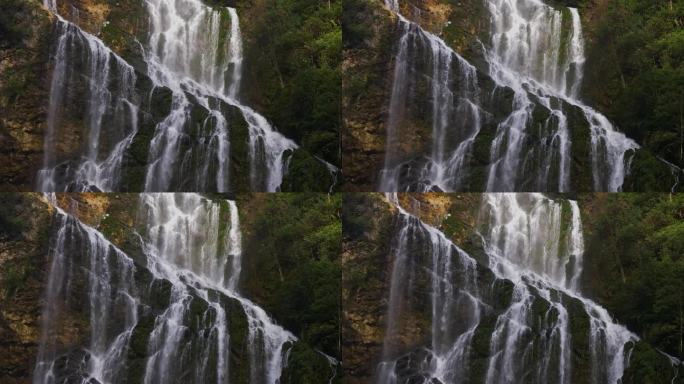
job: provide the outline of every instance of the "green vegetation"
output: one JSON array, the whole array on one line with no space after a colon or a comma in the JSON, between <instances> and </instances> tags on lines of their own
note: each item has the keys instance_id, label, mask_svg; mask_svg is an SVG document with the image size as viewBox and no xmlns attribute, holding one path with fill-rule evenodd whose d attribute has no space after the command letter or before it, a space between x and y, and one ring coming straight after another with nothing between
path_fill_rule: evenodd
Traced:
<instances>
[{"instance_id":1,"label":"green vegetation","mask_svg":"<svg viewBox=\"0 0 684 384\"><path fill-rule=\"evenodd\" d=\"M334 164L339 164L340 100L342 34L340 24L342 5L340 0L314 2L306 0L262 0L253 5L249 11L259 16L249 19L245 34L251 38L246 56L249 61L245 67L252 77L247 84L259 84L244 90L259 105L258 109L272 120L280 131L300 144L304 149Z\"/></svg>"},{"instance_id":2,"label":"green vegetation","mask_svg":"<svg viewBox=\"0 0 684 384\"><path fill-rule=\"evenodd\" d=\"M340 318L339 295L341 274L339 260L341 241L341 226L339 215L342 198L338 195L330 195L301 193L293 194L284 193L264 195L261 199L252 200L259 206L253 222L245 222L245 245L244 254L249 256L245 261L245 275L242 281L250 293L277 321L307 344L339 359L339 325ZM240 213L250 215L249 208L242 208Z\"/></svg>"},{"instance_id":3,"label":"green vegetation","mask_svg":"<svg viewBox=\"0 0 684 384\"><path fill-rule=\"evenodd\" d=\"M303 343L294 343L289 355L288 364L284 369L279 383L286 384L315 384L328 382L327 380L332 377L340 378L339 367L332 367L324 357ZM339 380L332 382L339 383Z\"/></svg>"},{"instance_id":4,"label":"green vegetation","mask_svg":"<svg viewBox=\"0 0 684 384\"><path fill-rule=\"evenodd\" d=\"M339 184L339 180L335 180L329 170L319 161L308 153L301 151L294 151L290 157L287 174L284 176L283 181L280 187L282 192L314 191L327 192L331 186ZM341 177L341 174L335 177Z\"/></svg>"},{"instance_id":5,"label":"green vegetation","mask_svg":"<svg viewBox=\"0 0 684 384\"><path fill-rule=\"evenodd\" d=\"M682 342L684 338L684 195L646 194L599 194L588 197L583 211L587 244L585 273L586 285L620 322L624 323L651 345L674 356L683 357Z\"/></svg>"},{"instance_id":6,"label":"green vegetation","mask_svg":"<svg viewBox=\"0 0 684 384\"><path fill-rule=\"evenodd\" d=\"M600 107L624 132L654 153L681 167L684 163L684 0L622 0L607 2L606 6L599 6L586 12L595 13L589 28L592 42L588 47L589 58L587 66L586 92Z\"/></svg>"}]
</instances>

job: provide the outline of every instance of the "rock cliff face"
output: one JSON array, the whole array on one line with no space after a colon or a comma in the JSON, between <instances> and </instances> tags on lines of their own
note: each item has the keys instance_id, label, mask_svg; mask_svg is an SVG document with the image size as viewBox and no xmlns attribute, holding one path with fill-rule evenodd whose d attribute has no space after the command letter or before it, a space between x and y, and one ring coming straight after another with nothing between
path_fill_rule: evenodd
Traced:
<instances>
[{"instance_id":1,"label":"rock cliff face","mask_svg":"<svg viewBox=\"0 0 684 384\"><path fill-rule=\"evenodd\" d=\"M2 143L2 159L1 182L5 190L29 190L35 174L42 159L43 138L46 125L46 105L44 101L48 99L49 83L46 75L49 69L48 59L51 45L50 33L54 21L37 2L25 2L19 1L12 3L8 11L12 15L9 21L3 21L3 30L13 27L16 31L9 40L0 46L0 94L0 139Z\"/></svg>"},{"instance_id":2,"label":"rock cliff face","mask_svg":"<svg viewBox=\"0 0 684 384\"><path fill-rule=\"evenodd\" d=\"M391 82L391 64L396 20L378 2L366 1L349 1L344 9L344 27L345 39L343 69L343 122L342 141L344 153L343 162L346 184L344 189L352 191L368 191L373 181L368 169L377 169L382 165L384 148L384 123Z\"/></svg>"},{"instance_id":3,"label":"rock cliff face","mask_svg":"<svg viewBox=\"0 0 684 384\"><path fill-rule=\"evenodd\" d=\"M0 380L12 384L29 383L41 337L40 320L42 309L42 295L45 289L45 276L47 270L50 229L53 212L40 199L38 195L12 195L6 194L2 210L3 226L4 230L0 236L0 278L0 357ZM73 330L63 335L64 339L78 339L78 332Z\"/></svg>"},{"instance_id":4,"label":"rock cliff face","mask_svg":"<svg viewBox=\"0 0 684 384\"><path fill-rule=\"evenodd\" d=\"M262 326L255 319L256 307L218 289L203 290L199 286L184 292L181 338L185 357L174 362L174 368L155 367L149 350L156 348L153 339L171 330L159 328L160 321L174 312L169 309L177 298L179 282L160 278L138 233L145 233L139 195L132 194L57 194L55 203L72 216L61 215L39 194L8 194L0 207L0 218L3 229L0 240L0 336L0 381L10 383L30 383L32 377L43 374L46 368L37 362L52 361L49 368L58 380L79 381L99 371L102 375L98 380L126 383L141 383L146 375L162 374L171 368L177 373L166 382L209 382L224 374L232 382L253 382L273 380L268 372L277 368L283 383L323 382L335 376L336 364L304 342L293 339L286 341L282 352L288 366L280 374L280 366L260 366L261 359L270 359L268 349L258 350L262 335L254 336L251 329ZM230 349L225 355L221 353L221 345L214 345L221 324L227 324ZM111 341L105 356L117 356L116 361L107 359L101 372L91 361L103 356L98 346ZM117 336L124 345L110 340L125 325L133 328ZM227 222L229 211L226 205L219 214ZM250 233L250 220L244 220L246 233ZM108 318L104 322L94 321L102 314ZM238 200L245 202L251 198L243 194ZM245 219L255 212L241 212ZM95 314L92 308L101 308L103 313ZM134 308L127 299L136 300ZM218 367L228 367L224 373Z\"/></svg>"},{"instance_id":5,"label":"rock cliff face","mask_svg":"<svg viewBox=\"0 0 684 384\"><path fill-rule=\"evenodd\" d=\"M384 377L382 361L394 360L392 382L418 382L445 374L448 382L460 382L445 371L439 371L440 364L448 364L458 352L457 345L469 345L465 361L448 366L452 373L479 382L493 374L488 368L492 360L493 337L500 331L500 316L510 310L520 286L510 280L502 279L493 273L480 237L474 234L479 228L481 194L456 194L442 195L400 194L397 200L401 207L440 231L477 262L472 271L459 268L458 254L453 250L447 268L455 268L448 281L438 285L453 284L452 301L443 302L443 317L435 320L434 289L436 246L425 232L408 230L395 205L379 194L349 194L345 200L343 265L345 272L343 286L344 330L344 368L352 383L372 383ZM529 311L531 332L524 332L524 345L530 345L520 363L531 362L530 370L513 367L530 382L537 382L540 375L549 383L597 383L597 373L591 367L597 345L589 336L595 320L588 316L585 302L560 290L546 291L541 285L529 292L532 296ZM655 383L671 381L677 374L678 367L646 341L630 341L626 347L630 350L627 368L622 375L622 383ZM549 328L563 312L557 312L556 299L567 310L568 334L572 347L568 360L570 377L552 376L557 372L564 372L562 360L546 359L558 352L553 345L554 332L548 333ZM476 320L477 328L468 341L459 338L445 361L435 343L455 338L473 320L459 292L471 290L473 285L478 287L479 306L486 308ZM407 274L398 286L392 285L392 276L397 274L397 263L408 263ZM587 274L598 274L592 265L606 255L585 255ZM397 305L392 293L399 290L404 296L399 315L393 315L390 306ZM560 232L569 231L570 222L563 219ZM440 336L434 336L435 322L441 323ZM585 204L592 198L590 194L579 199ZM392 325L392 337L388 335L388 320ZM439 372L436 376L426 376L426 371ZM583 208L582 215L591 215L591 211ZM589 282L593 277L585 275L583 281ZM401 255L396 251L403 246Z\"/></svg>"}]
</instances>

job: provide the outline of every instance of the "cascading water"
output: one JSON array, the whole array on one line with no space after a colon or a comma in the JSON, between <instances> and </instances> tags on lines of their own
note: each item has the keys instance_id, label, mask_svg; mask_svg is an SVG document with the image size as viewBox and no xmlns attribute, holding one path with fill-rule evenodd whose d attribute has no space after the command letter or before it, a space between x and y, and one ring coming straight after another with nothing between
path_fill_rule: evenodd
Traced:
<instances>
[{"instance_id":1,"label":"cascading water","mask_svg":"<svg viewBox=\"0 0 684 384\"><path fill-rule=\"evenodd\" d=\"M278 191L286 173L291 153L298 148L296 143L277 132L267 119L240 101L243 55L242 40L237 11L233 8L212 9L198 0L180 3L168 0L153 0L146 3L150 18L150 34L144 58L149 76L155 87L169 88L172 94L169 114L157 124L149 148L143 189L147 191L192 190L212 190L223 192L230 190L230 131L232 123L226 118L226 106L237 107L249 127L248 150L251 190ZM138 112L141 98L136 93L136 75L134 69L97 39L59 16L56 2L47 0L45 6L58 16L56 46L53 56L54 69L51 83L43 167L37 175L38 189L42 191L77 191L94 190L109 191L117 189L125 154L138 132ZM70 91L82 77L73 70L77 66L89 69L85 76L87 83L85 121L86 127L82 148L69 151L69 156L80 158L70 161L59 158L55 143L67 134L61 124L61 114L72 104L78 105L82 101L68 99ZM194 120L197 106L207 111L207 116L200 123Z\"/></svg>"},{"instance_id":2,"label":"cascading water","mask_svg":"<svg viewBox=\"0 0 684 384\"><path fill-rule=\"evenodd\" d=\"M234 201L215 202L194 194L144 194L140 196L139 224L144 230L140 238L142 245L142 260L134 260L113 245L94 229L85 225L56 206L57 229L51 243L51 264L46 292L40 349L34 373L34 383L47 384L59 382L66 375L80 375L84 383L93 379L102 384L120 382L129 373L131 337L134 333L149 332L139 380L146 383L231 383L231 369L229 352L232 338L240 336L231 334L231 311L238 311L246 317L245 335L250 382L274 384L279 380L289 344L297 339L289 332L274 323L262 308L237 294L241 264L241 238L237 206ZM78 288L81 274L85 276L89 288L85 294L88 305L83 311L89 315L89 345L80 354L66 356L60 355L58 334L64 306L78 305ZM196 339L188 339L193 333L198 335ZM72 362L65 368L65 359Z\"/></svg>"},{"instance_id":3,"label":"cascading water","mask_svg":"<svg viewBox=\"0 0 684 384\"><path fill-rule=\"evenodd\" d=\"M480 220L487 231L483 233L487 247L487 254L491 256L489 266L499 276L513 280L522 279L516 273L532 272L543 277L554 284L569 289L576 289L579 276L582 270L583 244L581 223L577 203L573 201L567 201L571 217L568 223L563 222L563 203L558 203L539 194L485 194ZM509 268L520 268L515 271ZM566 233L563 239L563 229ZM563 225L569 226L564 230Z\"/></svg>"},{"instance_id":4,"label":"cascading water","mask_svg":"<svg viewBox=\"0 0 684 384\"><path fill-rule=\"evenodd\" d=\"M447 191L472 189L467 180L472 166L471 149L490 113L485 111L503 103L497 99L500 89L511 89L513 94L510 114L499 120L490 148L489 163L484 189L488 191L510 191L529 190L562 192L571 190L571 155L572 145L567 108L577 108L589 125L592 186L595 190L619 191L629 168L630 154L640 146L616 130L604 116L579 101L585 58L580 16L576 8L556 9L538 0L485 0L491 16L491 46L485 49L484 55L489 75L495 83L490 102L481 99L476 69L452 50L438 37L425 31L400 13L399 2L385 1L386 6L399 17L399 39L397 44L387 122L385 162L379 176L379 189L383 191ZM432 112L429 118L432 128L431 154L422 155L402 146L402 127L410 118L410 97L415 97L415 84L428 77L428 94L425 98ZM540 108L549 115L540 123L534 113Z\"/></svg>"},{"instance_id":5,"label":"cascading water","mask_svg":"<svg viewBox=\"0 0 684 384\"><path fill-rule=\"evenodd\" d=\"M530 96L540 100L543 106L551 111L551 118L547 123L555 126L543 148L549 152L547 158L542 160L538 175L547 176L554 156L558 157L558 192L569 191L570 142L566 114L554 99L561 100L582 110L590 126L592 174L595 190L617 191L621 188L628 166L627 153L638 148L638 144L615 130L606 117L578 101L585 60L580 16L576 8L567 8L570 16L569 29L566 37L563 31L564 13L549 6L538 0L515 1L511 0L486 0L491 16L491 49L487 50L485 57L490 67L489 73L497 83L512 88L515 92L512 117L500 124L491 153L491 164L487 187L488 191L514 191L519 177L519 166L529 161L522 151L525 136L532 119L533 103ZM541 179L537 185L539 190L547 190Z\"/></svg>"},{"instance_id":6,"label":"cascading water","mask_svg":"<svg viewBox=\"0 0 684 384\"><path fill-rule=\"evenodd\" d=\"M399 16L400 39L397 48L387 126L386 157L380 176L379 190L389 192L407 189L422 191L439 190L445 191L462 189L467 169L467 161L475 139L481 127L480 109L478 105L479 90L477 84L476 69L451 49L438 37L424 30L401 15L396 2L385 4ZM429 74L429 93L427 104L431 110L432 150L427 162L415 170L410 169L412 165L403 163L399 154L401 125L404 119L409 95L417 85L417 73L423 65L427 66L426 70ZM416 172L406 180L404 172ZM428 56L430 63L425 63L422 56Z\"/></svg>"},{"instance_id":7,"label":"cascading water","mask_svg":"<svg viewBox=\"0 0 684 384\"><path fill-rule=\"evenodd\" d=\"M569 186L570 146L567 119L562 109L553 106L552 94L547 93L543 88L548 87L561 93L565 92L570 70L578 59L570 53L577 53L571 43L567 53L562 51L562 13L537 1L529 1L520 6L512 1L488 1L488 5L492 18L492 29L491 33L492 47L485 56L490 66L490 74L498 84L512 88L515 92L511 115L499 124L490 154L490 168L487 183L487 191L515 191L521 175L518 170L526 163L534 161L524 157L536 155L522 152L527 130L532 121L532 113L535 107L527 92L533 93L551 113L544 130L540 166L533 171L538 175L537 190L546 190L550 169L555 160L558 164L558 174L557 191L567 191ZM572 29L571 40L581 39L580 32ZM531 88L529 82L538 89Z\"/></svg>"},{"instance_id":8,"label":"cascading water","mask_svg":"<svg viewBox=\"0 0 684 384\"><path fill-rule=\"evenodd\" d=\"M185 3L186 13L181 13L174 3L163 1L146 2L150 18L150 28L149 49L146 56L149 75L156 84L166 86L173 90L171 113L157 125L149 150L145 182L145 191L162 191L170 189L179 168L186 170L194 179L191 183L193 190L204 190L206 182L211 179L208 167L212 160L216 160L216 191L227 192L230 149L228 123L218 107L212 104L206 92L202 93L202 85L213 92L222 93L226 85L226 48L220 45L221 12L214 11L198 2ZM198 102L210 112L202 127L202 137L200 145L182 150L182 142L191 132L191 111L192 105L185 92L197 97ZM200 172L192 171L200 164ZM183 84L192 80L195 84ZM235 19L231 18L231 24L236 23Z\"/></svg>"},{"instance_id":9,"label":"cascading water","mask_svg":"<svg viewBox=\"0 0 684 384\"><path fill-rule=\"evenodd\" d=\"M425 268L430 281L429 286L431 310L431 342L426 356L413 363L420 368L420 382L429 383L434 377L444 383L466 382L469 376L467 362L470 344L486 305L479 299L478 290L476 261L446 238L442 233L401 208L396 195L388 196L398 209L397 225L399 229L393 243L393 260L382 362L378 368L377 383L388 384L404 382L405 378L400 378L397 373L397 353L403 318L402 314L411 304L412 290L417 279L415 271ZM421 265L420 257L412 253L418 248L426 251L425 263Z\"/></svg>"},{"instance_id":10,"label":"cascading water","mask_svg":"<svg viewBox=\"0 0 684 384\"><path fill-rule=\"evenodd\" d=\"M182 341L184 319L189 315L188 290L196 292L220 313L225 311L210 293L209 289L215 289L239 300L248 320L251 376L252 382L277 383L282 368L283 348L286 343L295 339L293 335L274 323L263 310L248 300L238 296L235 291L239 280L241 252L237 207L234 202L228 202L230 209L230 227L225 234L219 232L220 206L194 194L146 194L141 197L142 219L146 224L146 250L148 266L158 279L167 279L173 283L169 307L165 313L156 319L148 347L150 358L146 364L145 383L166 382L173 374L174 364L182 358L184 347ZM211 327L218 330L220 351L226 351L229 340L226 334L225 313L217 317L217 323ZM225 377L228 371L226 355L220 354L218 358L218 378ZM220 379L216 382L227 382Z\"/></svg>"},{"instance_id":11,"label":"cascading water","mask_svg":"<svg viewBox=\"0 0 684 384\"><path fill-rule=\"evenodd\" d=\"M56 48L52 56L53 68L50 90L46 137L45 135L43 166L37 176L37 189L41 191L71 190L76 191L98 190L107 191L116 187L119 181L124 154L130 145L138 130L138 98L135 92L136 75L134 69L95 38L68 21L59 18L55 26L57 38ZM81 76L72 69L76 66L87 68L85 76L86 91L83 96L86 100L84 123L87 129L80 148L82 155L77 161L70 163L57 158L56 145L59 137L66 133L61 124L61 116L75 101L70 89L82 81ZM46 3L47 8L55 11L55 4Z\"/></svg>"},{"instance_id":12,"label":"cascading water","mask_svg":"<svg viewBox=\"0 0 684 384\"><path fill-rule=\"evenodd\" d=\"M265 118L238 101L242 66L242 42L237 11L231 7L226 10L230 19L230 35L227 39L221 21L221 11L213 10L197 0L181 3L168 0L147 1L151 24L149 47L146 58L150 77L158 84L171 88L175 92L172 110L167 119L158 125L150 150L146 180L146 190L168 190L179 161L208 153L216 155L218 166L216 177L218 192L227 191L229 154L228 125L220 110L209 98L215 98L239 108L249 126L249 152L251 183L254 190L274 191L278 189L287 168L287 154L298 147L295 143L275 131ZM194 96L202 106L211 111L212 121L215 125L209 140L197 148L197 153L181 153L180 146L191 118L189 113L190 103L185 92ZM199 174L195 184L206 180L206 175ZM181 167L191 173L193 168Z\"/></svg>"},{"instance_id":13,"label":"cascading water","mask_svg":"<svg viewBox=\"0 0 684 384\"><path fill-rule=\"evenodd\" d=\"M590 342L592 354L592 383L617 383L625 368L626 345L637 338L624 327L615 323L605 309L581 296L578 284L582 270L583 242L579 209L575 201L558 202L537 194L485 194L481 216L485 246L490 268L499 278L511 280L516 284L510 311L499 317L492 340L490 354L495 357L490 360L488 375L492 382L512 382L520 372L520 366L525 363L509 351L524 340L528 328L533 322L531 289L535 289L558 313L551 335L555 337L560 356L559 383L571 382L571 367L569 361L571 350L568 313L564 303L553 291L558 290L581 301L590 323ZM562 214L563 204L570 204L570 221L564 224ZM550 373L545 369L542 382ZM565 238L561 237L565 225Z\"/></svg>"},{"instance_id":14,"label":"cascading water","mask_svg":"<svg viewBox=\"0 0 684 384\"><path fill-rule=\"evenodd\" d=\"M477 261L451 242L438 230L424 223L401 207L396 196L389 197L397 208L397 230L393 245L393 260L382 362L378 368L377 383L407 382L434 383L484 382L493 384L525 382L534 383L570 383L579 379L594 383L618 383L626 367L630 346L638 338L612 319L605 309L581 295L580 280L584 250L580 212L576 201L551 199L539 194L491 194L484 194L480 214L480 233L484 247L484 258ZM429 344L416 351L415 345L406 345L401 333L412 314L424 299L417 292L423 292L424 280L428 280L431 324ZM586 363L589 367L580 369L573 365L575 341L573 337L588 340L591 357ZM473 361L472 351L474 338L490 340L486 360ZM578 335L578 322L586 322L586 328ZM510 296L510 300L501 301L504 294Z\"/></svg>"},{"instance_id":15,"label":"cascading water","mask_svg":"<svg viewBox=\"0 0 684 384\"><path fill-rule=\"evenodd\" d=\"M70 290L78 268L77 261L88 266L87 281L87 297L85 309L90 315L91 338L88 348L82 356L68 356L75 359L73 363L81 374L85 383L91 378L101 383L117 382L125 372L123 362L131 335L138 321L138 308L137 289L133 279L136 269L132 260L93 229L80 223L77 219L56 208L57 230L51 241L49 277L46 287L45 306L41 320L41 334L39 350L33 376L33 384L50 384L58 382L57 361L60 342L58 334L63 321L63 307L80 304L69 302L79 300Z\"/></svg>"}]
</instances>

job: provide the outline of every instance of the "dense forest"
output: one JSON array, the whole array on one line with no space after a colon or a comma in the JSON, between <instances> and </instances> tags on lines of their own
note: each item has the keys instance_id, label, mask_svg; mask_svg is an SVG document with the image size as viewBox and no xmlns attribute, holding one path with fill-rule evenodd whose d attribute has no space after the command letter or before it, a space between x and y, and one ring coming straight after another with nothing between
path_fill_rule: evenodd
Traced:
<instances>
[{"instance_id":1,"label":"dense forest","mask_svg":"<svg viewBox=\"0 0 684 384\"><path fill-rule=\"evenodd\" d=\"M595 69L587 72L587 97L597 102L601 109L625 132L654 153L683 168L684 122L684 67L684 2L666 0L654 1L631 0L600 2L578 1L580 8L584 7L593 13L590 26L594 43L589 49L589 61L587 65ZM595 10L590 10L595 3L599 3Z\"/></svg>"},{"instance_id":2,"label":"dense forest","mask_svg":"<svg viewBox=\"0 0 684 384\"><path fill-rule=\"evenodd\" d=\"M646 194L607 194L580 196L579 202L584 205L584 220L587 242L587 254L596 255L590 259L584 280L589 292L609 309L615 316L657 348L679 358L684 357L682 348L684 319L682 312L684 264L683 221L684 200L682 195ZM643 369L654 370L653 366L644 363Z\"/></svg>"}]
</instances>

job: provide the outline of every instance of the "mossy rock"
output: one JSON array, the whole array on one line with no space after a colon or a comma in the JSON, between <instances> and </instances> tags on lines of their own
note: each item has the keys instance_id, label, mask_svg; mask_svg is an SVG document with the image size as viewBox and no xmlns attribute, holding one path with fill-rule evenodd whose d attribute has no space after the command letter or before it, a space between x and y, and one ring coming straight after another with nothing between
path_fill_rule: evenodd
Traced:
<instances>
[{"instance_id":1,"label":"mossy rock","mask_svg":"<svg viewBox=\"0 0 684 384\"><path fill-rule=\"evenodd\" d=\"M626 176L623 186L623 191L638 192L670 191L675 192L684 190L684 172L670 166L657 158L646 149L641 149L636 151L633 155L629 172Z\"/></svg>"},{"instance_id":2,"label":"mossy rock","mask_svg":"<svg viewBox=\"0 0 684 384\"><path fill-rule=\"evenodd\" d=\"M285 347L290 351L285 355L288 357L286 365L281 375L280 383L285 384L300 384L337 383L341 383L340 373L340 369L339 365L335 365L319 352L316 351L304 343L300 342L295 342Z\"/></svg>"},{"instance_id":3,"label":"mossy rock","mask_svg":"<svg viewBox=\"0 0 684 384\"><path fill-rule=\"evenodd\" d=\"M318 160L306 151L302 149L297 149L289 154L289 161L287 174L284 176L281 188L281 192L304 191L310 191L329 192L331 188L336 182L337 173L333 175L322 162Z\"/></svg>"}]
</instances>

